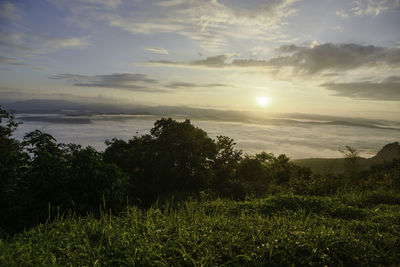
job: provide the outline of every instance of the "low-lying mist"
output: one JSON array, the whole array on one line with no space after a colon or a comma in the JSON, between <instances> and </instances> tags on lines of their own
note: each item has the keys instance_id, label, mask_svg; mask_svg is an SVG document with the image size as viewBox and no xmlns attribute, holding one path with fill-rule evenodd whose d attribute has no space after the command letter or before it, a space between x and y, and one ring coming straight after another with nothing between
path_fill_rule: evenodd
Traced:
<instances>
[{"instance_id":1,"label":"low-lying mist","mask_svg":"<svg viewBox=\"0 0 400 267\"><path fill-rule=\"evenodd\" d=\"M327 118L305 116L301 119L298 114L290 118L287 114L281 118L276 117L265 119L257 118L247 122L233 122L232 118L225 120L218 118L213 119L187 116L182 115L169 115L175 118L182 119L189 118L194 125L203 129L213 138L219 135L225 135L234 139L237 144L237 148L242 149L244 153L252 154L263 151L276 154L285 154L293 159L306 158L330 158L343 156L339 149L343 149L346 144L357 149L362 157L371 157L385 144L399 140L400 130L395 122L376 125L376 121L356 120L331 120ZM22 139L25 133L37 129L52 134L59 142L80 144L84 146L89 145L103 151L105 147L104 141L115 137L126 140L135 135L143 135L148 133L156 120L162 117L158 115L96 114L86 115L74 113L74 115L56 114L17 114L17 118L23 122L15 133L15 138Z\"/></svg>"}]
</instances>

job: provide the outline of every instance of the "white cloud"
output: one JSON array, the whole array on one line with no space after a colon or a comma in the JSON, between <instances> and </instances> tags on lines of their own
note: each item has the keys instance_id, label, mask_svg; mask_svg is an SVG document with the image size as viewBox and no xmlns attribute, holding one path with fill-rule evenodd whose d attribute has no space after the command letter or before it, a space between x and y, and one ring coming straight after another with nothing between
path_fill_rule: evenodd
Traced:
<instances>
[{"instance_id":1,"label":"white cloud","mask_svg":"<svg viewBox=\"0 0 400 267\"><path fill-rule=\"evenodd\" d=\"M345 19L349 17L349 14L344 10L339 10L335 12L336 15L343 19Z\"/></svg>"},{"instance_id":2,"label":"white cloud","mask_svg":"<svg viewBox=\"0 0 400 267\"><path fill-rule=\"evenodd\" d=\"M340 32L344 31L343 30L341 26L334 26L333 25L332 30Z\"/></svg>"},{"instance_id":3,"label":"white cloud","mask_svg":"<svg viewBox=\"0 0 400 267\"><path fill-rule=\"evenodd\" d=\"M20 18L20 11L13 3L6 1L2 1L4 2L0 2L0 18L9 20L13 21L21 19Z\"/></svg>"},{"instance_id":4,"label":"white cloud","mask_svg":"<svg viewBox=\"0 0 400 267\"><path fill-rule=\"evenodd\" d=\"M87 1L77 0L71 1L47 0L59 6L70 8L76 20L105 21L108 25L136 34L175 33L186 37L198 43L203 49L215 51L230 43L232 39L252 38L259 40L276 40L289 38L279 30L286 24L287 19L295 15L296 11L292 5L299 0L267 0L263 1L255 0L246 1L244 7L239 8L230 2L223 2L219 0L194 0L140 1L141 5L134 1L129 1L115 5L114 11L99 5L90 4L86 2L102 3L105 1Z\"/></svg>"},{"instance_id":5,"label":"white cloud","mask_svg":"<svg viewBox=\"0 0 400 267\"><path fill-rule=\"evenodd\" d=\"M163 48L155 47L146 47L145 50L153 53L160 54L169 54L168 50Z\"/></svg>"},{"instance_id":6,"label":"white cloud","mask_svg":"<svg viewBox=\"0 0 400 267\"><path fill-rule=\"evenodd\" d=\"M87 37L80 38L74 37L70 38L57 38L49 39L46 43L47 46L52 49L69 48L82 47L89 46L90 44Z\"/></svg>"},{"instance_id":7,"label":"white cloud","mask_svg":"<svg viewBox=\"0 0 400 267\"><path fill-rule=\"evenodd\" d=\"M109 23L110 26L116 27L124 30L134 34L149 34L169 32L175 32L182 31L185 29L184 25L179 25L179 23L173 23L172 21L168 21L164 19L154 19L150 21L142 22L134 19L122 17L117 14L103 14L98 16L98 18L101 18Z\"/></svg>"},{"instance_id":8,"label":"white cloud","mask_svg":"<svg viewBox=\"0 0 400 267\"><path fill-rule=\"evenodd\" d=\"M364 15L377 16L383 13L392 11L396 9L400 8L400 0L358 0L351 3L352 7L347 10L342 10L336 11L336 15L342 18L347 18L351 16L360 16Z\"/></svg>"},{"instance_id":9,"label":"white cloud","mask_svg":"<svg viewBox=\"0 0 400 267\"><path fill-rule=\"evenodd\" d=\"M79 37L52 37L41 35L35 34L37 35L20 32L16 32L5 30L0 29L0 33L2 37L0 40L0 50L4 53L16 55L24 57L29 56L43 54L56 50L61 49L66 49L82 47L86 47L90 45L89 36Z\"/></svg>"},{"instance_id":10,"label":"white cloud","mask_svg":"<svg viewBox=\"0 0 400 267\"><path fill-rule=\"evenodd\" d=\"M377 16L387 11L400 7L400 0L359 0L353 2L354 6L352 9L353 14L358 15L373 15Z\"/></svg>"},{"instance_id":11,"label":"white cloud","mask_svg":"<svg viewBox=\"0 0 400 267\"><path fill-rule=\"evenodd\" d=\"M27 18L24 17L24 4L20 3L12 3L8 1L0 1L0 19L8 20L8 23L0 25L0 55L6 55L6 57L2 56L2 59L0 63L15 66L27 66L42 70L46 69L45 67L34 64L26 63L27 58L37 57L41 55L61 49L67 49L90 46L89 36L77 37L73 36L69 37L62 36L62 31L60 35L56 34L52 36L43 31L35 32L29 26ZM80 0L80 2L106 2L108 1L92 0ZM109 1L113 3L117 1Z\"/></svg>"}]
</instances>

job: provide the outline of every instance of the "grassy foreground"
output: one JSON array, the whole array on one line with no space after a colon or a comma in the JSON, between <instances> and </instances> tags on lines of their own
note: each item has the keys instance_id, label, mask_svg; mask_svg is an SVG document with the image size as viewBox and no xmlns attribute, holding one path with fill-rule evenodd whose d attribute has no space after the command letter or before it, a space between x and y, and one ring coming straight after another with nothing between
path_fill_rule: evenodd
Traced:
<instances>
[{"instance_id":1,"label":"grassy foreground","mask_svg":"<svg viewBox=\"0 0 400 267\"><path fill-rule=\"evenodd\" d=\"M271 196L264 199L240 202L223 200L203 201L190 201L178 204L173 209L170 204L151 208L145 211L131 208L117 218L104 213L99 220L89 216L66 219L56 219L52 222L35 228L6 240L0 240L0 266L30 266L45 265L68 266L122 265L133 266L215 266L227 265L231 266L290 265L346 265L350 266L373 265L400 265L400 195L385 192L364 192L326 197L286 195Z\"/></svg>"}]
</instances>

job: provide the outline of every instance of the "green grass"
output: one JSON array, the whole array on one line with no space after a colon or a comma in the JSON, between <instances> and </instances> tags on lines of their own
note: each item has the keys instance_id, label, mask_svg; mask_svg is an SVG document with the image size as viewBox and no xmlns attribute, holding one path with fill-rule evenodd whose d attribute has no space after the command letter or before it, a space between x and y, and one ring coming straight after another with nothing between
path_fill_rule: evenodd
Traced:
<instances>
[{"instance_id":1,"label":"green grass","mask_svg":"<svg viewBox=\"0 0 400 267\"><path fill-rule=\"evenodd\" d=\"M114 217L104 213L99 220L89 216L67 219L57 219L50 223L42 225L6 240L0 240L0 266L32 266L43 265L66 266L113 266L240 266L325 265L345 265L349 266L394 265L400 264L400 195L382 192L344 194L332 197L310 197L291 195L279 195L257 200L240 202L221 200L197 202L193 201L151 208L145 211L130 207L124 215Z\"/></svg>"}]
</instances>

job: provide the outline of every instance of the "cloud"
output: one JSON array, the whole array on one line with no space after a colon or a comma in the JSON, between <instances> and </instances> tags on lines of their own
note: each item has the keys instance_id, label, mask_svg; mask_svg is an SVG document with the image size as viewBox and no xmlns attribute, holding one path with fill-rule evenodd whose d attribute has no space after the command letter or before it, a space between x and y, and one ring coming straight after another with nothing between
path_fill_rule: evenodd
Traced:
<instances>
[{"instance_id":1,"label":"cloud","mask_svg":"<svg viewBox=\"0 0 400 267\"><path fill-rule=\"evenodd\" d=\"M339 83L327 83L320 85L333 92L335 96L339 96L346 97L354 99L369 100L394 101L400 101L400 76L393 76L387 78L380 82L363 81L361 82Z\"/></svg>"},{"instance_id":2,"label":"cloud","mask_svg":"<svg viewBox=\"0 0 400 267\"><path fill-rule=\"evenodd\" d=\"M26 53L30 55L35 54L44 54L60 49L69 49L73 48L86 47L90 45L89 36L77 37L51 37L38 34L29 34L22 32L13 31L2 29L0 29L0 34L3 36L0 40L0 49L7 50L11 53L17 54Z\"/></svg>"},{"instance_id":3,"label":"cloud","mask_svg":"<svg viewBox=\"0 0 400 267\"><path fill-rule=\"evenodd\" d=\"M315 44L308 46L284 45L272 52L273 56L267 59L239 58L233 55L219 55L203 59L184 62L161 60L148 62L151 64L180 67L221 69L228 68L254 68L281 80L301 82L322 87L334 92L334 96L340 96L366 100L393 100L398 101L400 97L399 80L394 78L400 71L400 47L388 48L369 45L349 44Z\"/></svg>"},{"instance_id":4,"label":"cloud","mask_svg":"<svg viewBox=\"0 0 400 267\"><path fill-rule=\"evenodd\" d=\"M0 64L4 64L20 66L21 65L26 65L26 63L24 63L17 59L13 58L6 57L2 56L0 56Z\"/></svg>"},{"instance_id":5,"label":"cloud","mask_svg":"<svg viewBox=\"0 0 400 267\"><path fill-rule=\"evenodd\" d=\"M0 26L0 52L7 55L20 58L36 56L54 51L60 49L66 49L80 47L85 47L89 45L89 36L75 37L77 36L50 36L44 32L35 32L28 26L29 24L24 15L23 4L17 4L6 1L0 1L0 19L6 20L6 23L2 23ZM100 0L85 0L89 2L96 2ZM18 61L22 61L21 59L17 59Z\"/></svg>"},{"instance_id":6,"label":"cloud","mask_svg":"<svg viewBox=\"0 0 400 267\"><path fill-rule=\"evenodd\" d=\"M75 86L82 87L91 87L112 88L140 92L163 93L169 93L183 90L197 88L226 87L230 85L219 83L199 83L175 81L162 81L152 78L145 74L123 73L119 73L103 75L98 75L92 76L88 75L72 74L65 73L50 76L49 79L60 80L65 80Z\"/></svg>"},{"instance_id":7,"label":"cloud","mask_svg":"<svg viewBox=\"0 0 400 267\"><path fill-rule=\"evenodd\" d=\"M344 19L353 16L361 16L365 15L376 16L380 15L383 13L392 11L400 8L400 0L358 0L351 3L352 7L347 10L340 10L336 12L336 15Z\"/></svg>"},{"instance_id":8,"label":"cloud","mask_svg":"<svg viewBox=\"0 0 400 267\"><path fill-rule=\"evenodd\" d=\"M216 68L220 68L229 66L228 60L230 59L230 55L216 55L218 56L208 57L205 59L197 60L186 62L171 61L165 60L151 61L148 63L152 64L155 64L175 66L188 66L201 67Z\"/></svg>"},{"instance_id":9,"label":"cloud","mask_svg":"<svg viewBox=\"0 0 400 267\"><path fill-rule=\"evenodd\" d=\"M146 47L145 50L153 53L160 54L169 54L168 50L163 48L153 47Z\"/></svg>"},{"instance_id":10,"label":"cloud","mask_svg":"<svg viewBox=\"0 0 400 267\"><path fill-rule=\"evenodd\" d=\"M0 54L8 55L8 59L3 58L2 63L17 66L30 66L36 69L47 70L47 68L42 66L38 66L34 64L30 64L32 59L58 50L73 49L84 48L90 46L89 36L77 37L51 37L39 34L25 33L20 31L4 29L0 29Z\"/></svg>"},{"instance_id":11,"label":"cloud","mask_svg":"<svg viewBox=\"0 0 400 267\"><path fill-rule=\"evenodd\" d=\"M148 92L165 92L165 90L158 88L161 86L157 86L158 81L144 74L118 73L114 74L102 75L91 76L87 75L71 74L61 74L55 75L48 77L51 79L55 79L59 80L63 79L73 83L74 86L85 87L95 87L110 88L127 90L131 91Z\"/></svg>"},{"instance_id":12,"label":"cloud","mask_svg":"<svg viewBox=\"0 0 400 267\"><path fill-rule=\"evenodd\" d=\"M273 58L267 61L266 64L279 67L288 66L293 67L297 73L298 72L309 74L317 73L326 70L344 71L367 66L375 66L381 63L391 65L400 63L400 61L390 58L390 54L399 54L400 50L392 50L381 47L371 46L366 46L355 44L329 44L317 45L313 47L305 47L301 48L296 52L290 55Z\"/></svg>"},{"instance_id":13,"label":"cloud","mask_svg":"<svg viewBox=\"0 0 400 267\"><path fill-rule=\"evenodd\" d=\"M284 53L284 55L280 55L267 59L261 60L249 58L234 59L228 55L219 55L200 60L185 62L177 62L164 60L154 61L150 61L151 64L156 64L176 66L195 66L215 68L234 67L256 67L278 69L286 67L292 67L294 74L310 75L320 73L324 71L343 71L355 69L363 67L375 67L383 64L397 68L400 63L400 48L388 48L373 46L367 46L355 44L334 44L328 43L326 44L318 44L308 47L292 45L285 45L277 49L277 53Z\"/></svg>"},{"instance_id":14,"label":"cloud","mask_svg":"<svg viewBox=\"0 0 400 267\"><path fill-rule=\"evenodd\" d=\"M50 76L49 79L60 80L64 79L70 82L75 82L75 83L83 80L87 80L93 77L93 76L86 75L74 74L69 74L66 73L62 74L58 74Z\"/></svg>"},{"instance_id":15,"label":"cloud","mask_svg":"<svg viewBox=\"0 0 400 267\"><path fill-rule=\"evenodd\" d=\"M44 71L48 71L47 67L41 66L39 65L29 64L19 59L13 58L8 57L0 56L0 64L13 66L24 67L29 67L33 69Z\"/></svg>"},{"instance_id":16,"label":"cloud","mask_svg":"<svg viewBox=\"0 0 400 267\"><path fill-rule=\"evenodd\" d=\"M286 39L288 38L279 31L286 23L287 19L295 15L296 11L293 4L299 0L250 0L238 5L234 3L218 0L189 0L185 1L179 0L157 1L131 1L115 4L113 10L101 5L106 0L98 1L91 1L75 0L71 1L47 0L61 8L70 8L76 21L102 21L113 27L135 34L173 33L184 36L198 43L203 49L215 51L230 43L232 39L243 38L241 39L254 38L258 40ZM90 4L87 2L95 2Z\"/></svg>"},{"instance_id":17,"label":"cloud","mask_svg":"<svg viewBox=\"0 0 400 267\"><path fill-rule=\"evenodd\" d=\"M54 38L47 40L46 45L48 48L52 49L69 48L82 47L89 46L90 44L88 40L87 41L88 37L83 37L79 38L77 37L74 37L70 38Z\"/></svg>"},{"instance_id":18,"label":"cloud","mask_svg":"<svg viewBox=\"0 0 400 267\"><path fill-rule=\"evenodd\" d=\"M343 19L345 19L349 17L349 14L344 10L339 10L335 12L336 15Z\"/></svg>"},{"instance_id":19,"label":"cloud","mask_svg":"<svg viewBox=\"0 0 400 267\"><path fill-rule=\"evenodd\" d=\"M30 49L28 45L25 41L26 37L26 35L22 33L12 32L0 28L0 36L1 34L0 43L0 48L4 49L21 50L28 50Z\"/></svg>"},{"instance_id":20,"label":"cloud","mask_svg":"<svg viewBox=\"0 0 400 267\"><path fill-rule=\"evenodd\" d=\"M184 4L188 1L186 0L167 0L165 1L161 1L157 3L155 4L159 6L168 7L175 6Z\"/></svg>"},{"instance_id":21,"label":"cloud","mask_svg":"<svg viewBox=\"0 0 400 267\"><path fill-rule=\"evenodd\" d=\"M400 1L398 0L359 0L352 3L355 5L352 9L352 12L356 15L373 15L377 16L383 13L384 12L399 8L400 6Z\"/></svg>"},{"instance_id":22,"label":"cloud","mask_svg":"<svg viewBox=\"0 0 400 267\"><path fill-rule=\"evenodd\" d=\"M3 1L1 2L0 3L0 17L1 19L5 19L11 21L16 21L20 19L20 10L12 3L7 1Z\"/></svg>"},{"instance_id":23,"label":"cloud","mask_svg":"<svg viewBox=\"0 0 400 267\"><path fill-rule=\"evenodd\" d=\"M283 45L281 46L277 49L275 49L279 52L284 53L292 53L297 52L303 49L303 47L300 47L293 44L289 44L291 45Z\"/></svg>"},{"instance_id":24,"label":"cloud","mask_svg":"<svg viewBox=\"0 0 400 267\"><path fill-rule=\"evenodd\" d=\"M84 9L85 12L89 9L98 8L104 8L112 10L114 10L120 6L122 4L123 0L71 0L67 1L61 0L46 0L50 3L60 8L67 8L67 7L71 9Z\"/></svg>"},{"instance_id":25,"label":"cloud","mask_svg":"<svg viewBox=\"0 0 400 267\"><path fill-rule=\"evenodd\" d=\"M331 29L335 31L342 32L343 30L341 26L333 26Z\"/></svg>"},{"instance_id":26,"label":"cloud","mask_svg":"<svg viewBox=\"0 0 400 267\"><path fill-rule=\"evenodd\" d=\"M224 87L228 86L227 84L215 83L198 83L180 82L174 82L166 85L166 87L175 89L184 88L201 88L218 87Z\"/></svg>"}]
</instances>

